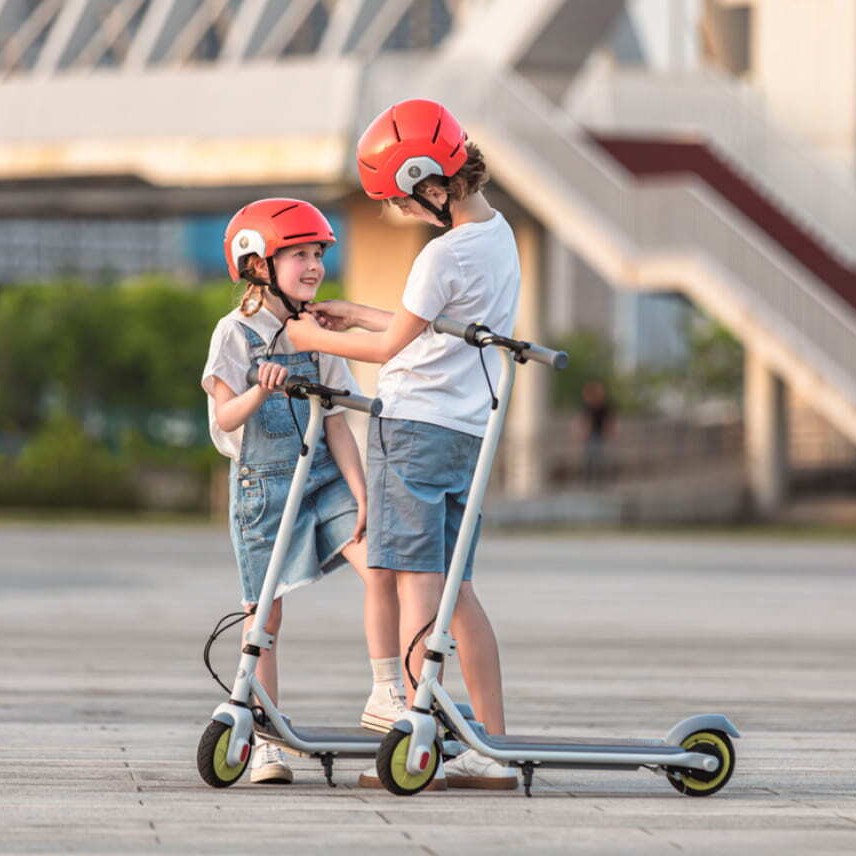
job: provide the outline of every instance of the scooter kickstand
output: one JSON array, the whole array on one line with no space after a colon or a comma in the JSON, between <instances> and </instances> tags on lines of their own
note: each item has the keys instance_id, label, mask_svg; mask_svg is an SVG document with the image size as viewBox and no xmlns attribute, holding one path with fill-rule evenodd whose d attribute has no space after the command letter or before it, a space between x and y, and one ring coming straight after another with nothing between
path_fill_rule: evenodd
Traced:
<instances>
[{"instance_id":1,"label":"scooter kickstand","mask_svg":"<svg viewBox=\"0 0 856 856\"><path fill-rule=\"evenodd\" d=\"M334 788L337 786L333 781L332 777L333 773L333 765L334 755L331 753L324 753L319 756L323 767L326 780L329 787Z\"/></svg>"},{"instance_id":2,"label":"scooter kickstand","mask_svg":"<svg viewBox=\"0 0 856 856\"><path fill-rule=\"evenodd\" d=\"M521 767L522 771L524 788L526 797L532 797L531 788L534 771L534 764L531 762L524 762Z\"/></svg>"}]
</instances>

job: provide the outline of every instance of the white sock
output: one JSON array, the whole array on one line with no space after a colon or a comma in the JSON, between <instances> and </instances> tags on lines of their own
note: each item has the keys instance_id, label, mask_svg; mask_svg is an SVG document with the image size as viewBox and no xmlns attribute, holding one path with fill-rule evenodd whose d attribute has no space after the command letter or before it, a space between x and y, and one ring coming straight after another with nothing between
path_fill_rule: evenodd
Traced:
<instances>
[{"instance_id":1,"label":"white sock","mask_svg":"<svg viewBox=\"0 0 856 856\"><path fill-rule=\"evenodd\" d=\"M404 695L404 687L401 661L401 657L391 657L389 658L374 658L370 659L373 676L373 690L389 687L394 687L399 690L401 695Z\"/></svg>"}]
</instances>

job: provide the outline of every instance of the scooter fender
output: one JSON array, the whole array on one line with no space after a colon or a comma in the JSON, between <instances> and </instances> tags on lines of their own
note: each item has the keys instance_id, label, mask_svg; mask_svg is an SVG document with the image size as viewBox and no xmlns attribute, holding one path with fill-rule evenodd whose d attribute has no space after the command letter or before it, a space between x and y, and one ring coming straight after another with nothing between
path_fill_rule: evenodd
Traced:
<instances>
[{"instance_id":1,"label":"scooter fender","mask_svg":"<svg viewBox=\"0 0 856 856\"><path fill-rule=\"evenodd\" d=\"M247 708L238 706L231 703L223 703L217 707L212 715L212 720L218 721L231 726L231 730L226 758L226 763L230 766L236 766L246 761L251 746L254 720L251 711Z\"/></svg>"},{"instance_id":2,"label":"scooter fender","mask_svg":"<svg viewBox=\"0 0 856 856\"><path fill-rule=\"evenodd\" d=\"M395 730L411 734L406 761L406 771L412 775L418 775L424 771L426 762L430 755L437 733L437 725L432 715L415 712L411 710L407 712L406 717L394 725Z\"/></svg>"},{"instance_id":3,"label":"scooter fender","mask_svg":"<svg viewBox=\"0 0 856 856\"><path fill-rule=\"evenodd\" d=\"M704 714L690 717L681 721L674 726L665 738L667 744L679 746L691 734L698 731L721 731L735 738L740 738L740 733L726 716L719 714Z\"/></svg>"}]
</instances>

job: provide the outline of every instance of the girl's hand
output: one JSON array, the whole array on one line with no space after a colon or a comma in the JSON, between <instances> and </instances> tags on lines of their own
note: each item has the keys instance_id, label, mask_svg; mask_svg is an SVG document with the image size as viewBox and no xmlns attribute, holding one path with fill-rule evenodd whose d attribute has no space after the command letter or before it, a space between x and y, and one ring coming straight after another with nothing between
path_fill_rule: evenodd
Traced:
<instances>
[{"instance_id":1,"label":"girl's hand","mask_svg":"<svg viewBox=\"0 0 856 856\"><path fill-rule=\"evenodd\" d=\"M258 366L258 386L269 395L276 390L277 387L285 383L288 373L287 368L276 363L270 362L261 362Z\"/></svg>"},{"instance_id":2,"label":"girl's hand","mask_svg":"<svg viewBox=\"0 0 856 856\"><path fill-rule=\"evenodd\" d=\"M363 538L365 534L367 519L367 514L366 501L364 500L358 502L358 507L357 520L354 531L352 535L352 539L354 543L359 543Z\"/></svg>"},{"instance_id":3,"label":"girl's hand","mask_svg":"<svg viewBox=\"0 0 856 856\"><path fill-rule=\"evenodd\" d=\"M297 351L309 351L315 349L316 338L315 333L321 329L313 315L308 312L301 312L298 319L289 320L287 327L287 334L290 341Z\"/></svg>"},{"instance_id":4,"label":"girl's hand","mask_svg":"<svg viewBox=\"0 0 856 856\"><path fill-rule=\"evenodd\" d=\"M354 326L352 315L353 304L349 301L343 300L328 300L307 305L306 308L314 317L323 328L336 332L343 332Z\"/></svg>"}]
</instances>

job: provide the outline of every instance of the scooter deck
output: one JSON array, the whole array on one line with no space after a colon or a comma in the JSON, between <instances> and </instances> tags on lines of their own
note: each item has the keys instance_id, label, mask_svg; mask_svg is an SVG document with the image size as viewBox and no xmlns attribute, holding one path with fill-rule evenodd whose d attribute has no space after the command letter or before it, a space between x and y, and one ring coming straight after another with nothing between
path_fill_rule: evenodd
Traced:
<instances>
[{"instance_id":1,"label":"scooter deck","mask_svg":"<svg viewBox=\"0 0 856 856\"><path fill-rule=\"evenodd\" d=\"M311 726L297 727L285 719L285 725L289 736L282 736L271 726L257 732L291 754L301 757L309 757L330 754L339 757L374 757L385 734L358 727Z\"/></svg>"},{"instance_id":2,"label":"scooter deck","mask_svg":"<svg viewBox=\"0 0 856 856\"><path fill-rule=\"evenodd\" d=\"M489 746L501 750L513 750L517 748L530 751L575 751L583 753L587 752L603 754L621 754L630 751L636 754L681 754L685 752L683 748L669 744L660 739L625 738L627 739L570 737L557 736L549 739L543 735L536 736L518 735L481 735L481 739Z\"/></svg>"}]
</instances>

